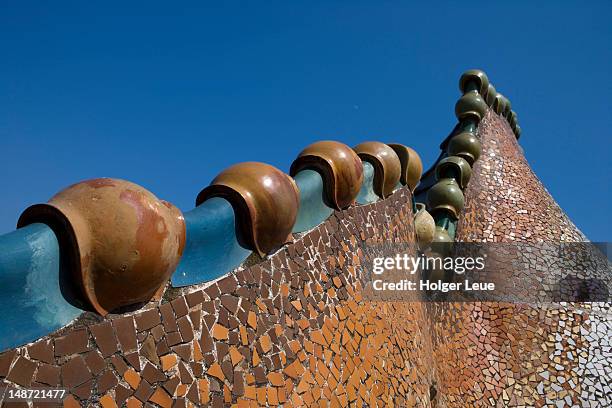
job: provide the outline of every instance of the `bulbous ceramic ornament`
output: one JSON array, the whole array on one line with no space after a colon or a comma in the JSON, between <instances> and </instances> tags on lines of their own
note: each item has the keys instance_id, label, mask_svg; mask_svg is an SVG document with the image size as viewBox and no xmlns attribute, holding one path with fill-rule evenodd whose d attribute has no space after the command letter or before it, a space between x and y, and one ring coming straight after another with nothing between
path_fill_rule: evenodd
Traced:
<instances>
[{"instance_id":1,"label":"bulbous ceramic ornament","mask_svg":"<svg viewBox=\"0 0 612 408\"><path fill-rule=\"evenodd\" d=\"M36 204L25 210L18 221L18 227L36 223L48 224L59 238L61 257L65 266L82 292L83 300L102 316L121 307L148 301L162 290L180 260L185 243L185 225L182 213L173 205L156 197L145 189L131 182L108 178L100 178L77 183L58 193L46 204Z\"/></svg>"}]
</instances>

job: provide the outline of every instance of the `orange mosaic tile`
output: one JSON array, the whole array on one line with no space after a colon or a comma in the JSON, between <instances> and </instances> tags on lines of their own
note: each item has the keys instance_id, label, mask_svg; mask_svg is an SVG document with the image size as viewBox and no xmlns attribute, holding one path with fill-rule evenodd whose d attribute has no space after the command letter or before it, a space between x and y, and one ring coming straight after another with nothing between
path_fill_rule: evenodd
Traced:
<instances>
[{"instance_id":1,"label":"orange mosaic tile","mask_svg":"<svg viewBox=\"0 0 612 408\"><path fill-rule=\"evenodd\" d=\"M172 354L170 354L160 357L161 366L163 371L168 371L177 365L178 359L177 361L177 356Z\"/></svg>"},{"instance_id":2,"label":"orange mosaic tile","mask_svg":"<svg viewBox=\"0 0 612 408\"><path fill-rule=\"evenodd\" d=\"M221 367L218 363L213 363L207 371L207 374L212 376L222 381L226 378L225 377Z\"/></svg>"},{"instance_id":3,"label":"orange mosaic tile","mask_svg":"<svg viewBox=\"0 0 612 408\"><path fill-rule=\"evenodd\" d=\"M133 389L137 389L139 385L141 380L140 376L136 371L132 369L128 369L124 374L123 376L125 380Z\"/></svg>"},{"instance_id":4,"label":"orange mosaic tile","mask_svg":"<svg viewBox=\"0 0 612 408\"><path fill-rule=\"evenodd\" d=\"M224 340L228 339L229 330L225 327L219 324L214 324L212 331L212 337L217 340Z\"/></svg>"}]
</instances>

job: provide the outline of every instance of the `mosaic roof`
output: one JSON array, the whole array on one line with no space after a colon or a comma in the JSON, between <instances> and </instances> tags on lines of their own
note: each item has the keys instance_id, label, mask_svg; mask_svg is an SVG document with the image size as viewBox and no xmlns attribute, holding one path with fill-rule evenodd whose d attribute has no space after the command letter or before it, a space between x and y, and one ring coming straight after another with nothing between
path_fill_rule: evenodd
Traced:
<instances>
[{"instance_id":1,"label":"mosaic roof","mask_svg":"<svg viewBox=\"0 0 612 408\"><path fill-rule=\"evenodd\" d=\"M549 266L559 259L536 244L588 243L535 176L518 145L521 130L509 101L493 87L482 70L467 70L459 80L460 96L454 109L459 123L442 143L440 157L425 174L418 153L403 144L372 141L350 147L335 141L320 141L304 148L287 173L260 162L239 163L224 170L195 197L196 208L185 213L141 187L125 180L103 178L80 182L61 191L45 203L26 208L19 219L17 231L0 236L1 324L5 332L0 336L0 382L15 388L62 387L68 391L62 406L142 407L233 406L396 406L400 407L531 406L612 406L612 334L609 261L597 251L575 264L558 265L565 272L581 269L579 274L551 275ZM439 301L372 298L372 260L401 253L415 256L462 243L531 245L524 257L530 268L515 268L500 262L500 279L519 296L550 291L549 282L571 290L597 283L598 299L570 297L544 304L503 300ZM428 270L428 277L451 281L458 277L440 270ZM6 406L28 406L8 399L0 392Z\"/></svg>"}]
</instances>

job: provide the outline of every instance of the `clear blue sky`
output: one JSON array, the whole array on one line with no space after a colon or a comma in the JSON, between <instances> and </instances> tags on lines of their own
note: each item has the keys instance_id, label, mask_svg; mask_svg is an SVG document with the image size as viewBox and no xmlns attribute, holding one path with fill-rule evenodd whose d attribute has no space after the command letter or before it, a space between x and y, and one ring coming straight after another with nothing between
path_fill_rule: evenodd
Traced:
<instances>
[{"instance_id":1,"label":"clear blue sky","mask_svg":"<svg viewBox=\"0 0 612 408\"><path fill-rule=\"evenodd\" d=\"M318 139L335 139L351 145L367 140L398 141L416 148L428 168L438 153L439 144L456 122L452 109L459 94L456 81L463 70L474 67L485 69L497 89L510 98L523 130L522 144L529 162L558 203L593 241L610 241L610 202L611 78L612 2L450 2L435 8L419 2L228 2L228 7L219 7L217 2L181 2L182 8L167 2L1 2L0 16L0 233L12 230L21 211L31 203L42 202L67 185L83 179L105 176L132 180L186 210L192 209L197 193L222 169L239 161L266 161L286 171L300 149Z\"/></svg>"}]
</instances>

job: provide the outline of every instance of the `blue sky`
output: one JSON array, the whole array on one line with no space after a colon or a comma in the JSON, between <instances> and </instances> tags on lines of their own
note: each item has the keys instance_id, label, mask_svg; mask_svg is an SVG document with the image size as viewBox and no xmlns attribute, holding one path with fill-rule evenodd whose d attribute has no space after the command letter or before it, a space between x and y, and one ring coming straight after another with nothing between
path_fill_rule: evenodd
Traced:
<instances>
[{"instance_id":1,"label":"blue sky","mask_svg":"<svg viewBox=\"0 0 612 408\"><path fill-rule=\"evenodd\" d=\"M439 144L456 122L452 109L459 94L456 81L463 70L474 67L485 69L496 88L510 98L523 130L521 142L531 165L547 188L576 224L594 241L610 241L610 144L612 121L610 110L612 60L609 43L612 38L612 2L482 2L441 2L436 6L404 2L181 2L181 8L166 2L1 2L0 7L0 233L12 230L21 211L31 203L42 202L72 182L94 177L116 177L134 181L185 210L193 208L196 195L222 169L239 161L265 161L286 171L301 148L319 139L335 139L351 145L367 140L398 141L417 149L427 168L438 153Z\"/></svg>"}]
</instances>

